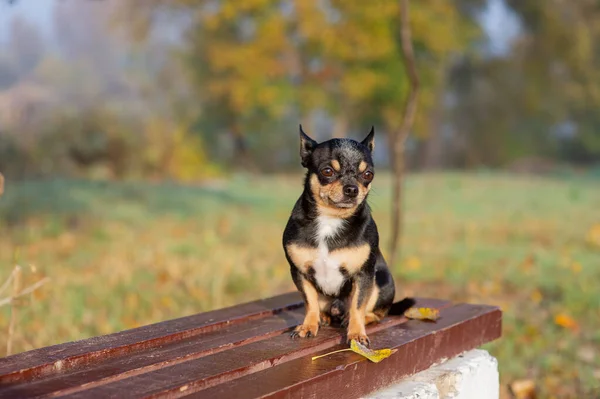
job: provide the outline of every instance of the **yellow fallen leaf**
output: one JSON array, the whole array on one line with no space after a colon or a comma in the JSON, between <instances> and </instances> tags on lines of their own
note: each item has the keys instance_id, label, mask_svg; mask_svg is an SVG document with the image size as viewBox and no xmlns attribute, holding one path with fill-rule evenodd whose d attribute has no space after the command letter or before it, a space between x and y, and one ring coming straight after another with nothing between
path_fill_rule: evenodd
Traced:
<instances>
[{"instance_id":1,"label":"yellow fallen leaf","mask_svg":"<svg viewBox=\"0 0 600 399\"><path fill-rule=\"evenodd\" d=\"M377 350L372 350L361 344L355 340L351 340L351 344L350 348L343 349L312 357L311 360L315 360L333 354L347 351L351 351L363 356L375 363L377 363L386 358L390 356L398 350L386 348Z\"/></svg>"},{"instance_id":2,"label":"yellow fallen leaf","mask_svg":"<svg viewBox=\"0 0 600 399\"><path fill-rule=\"evenodd\" d=\"M436 321L439 317L439 310L431 308L425 308L411 308L407 310L404 314L406 317L411 319L426 320Z\"/></svg>"},{"instance_id":3,"label":"yellow fallen leaf","mask_svg":"<svg viewBox=\"0 0 600 399\"><path fill-rule=\"evenodd\" d=\"M365 357L375 363L377 363L386 358L390 356L398 350L396 349L392 349L386 348L377 350L373 350L361 344L355 340L351 340L351 350Z\"/></svg>"}]
</instances>

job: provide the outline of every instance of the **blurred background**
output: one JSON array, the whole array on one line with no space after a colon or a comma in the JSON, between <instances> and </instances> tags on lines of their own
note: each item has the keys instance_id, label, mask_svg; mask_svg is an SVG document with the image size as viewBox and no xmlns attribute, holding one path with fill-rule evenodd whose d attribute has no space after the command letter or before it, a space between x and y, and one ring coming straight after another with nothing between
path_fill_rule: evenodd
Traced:
<instances>
[{"instance_id":1,"label":"blurred background","mask_svg":"<svg viewBox=\"0 0 600 399\"><path fill-rule=\"evenodd\" d=\"M362 139L375 124L377 177L370 198L386 251L390 232L389 136L399 129L409 85L400 48L400 9L398 0L317 0L0 0L0 171L6 179L4 196L0 200L0 279L7 280L16 264L23 268L23 285L50 281L19 301L11 335L11 307L0 307L0 342L11 340L15 352L116 331L294 290L280 243L289 213L302 188L298 149L298 123L317 140L339 137ZM504 338L486 347L499 359L504 397L510 397L508 386L518 380L531 380L542 397L579 397L599 386L600 370L600 52L600 4L591 0L412 0L410 21L421 88L416 121L407 143L406 214L401 256L392 267L400 295L431 296L497 305L505 311Z\"/></svg>"}]
</instances>

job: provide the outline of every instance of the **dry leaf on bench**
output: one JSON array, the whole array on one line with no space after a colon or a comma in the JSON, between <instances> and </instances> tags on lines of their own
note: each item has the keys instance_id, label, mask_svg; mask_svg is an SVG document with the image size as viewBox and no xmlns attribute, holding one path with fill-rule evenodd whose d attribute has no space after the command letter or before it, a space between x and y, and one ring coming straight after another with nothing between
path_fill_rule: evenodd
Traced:
<instances>
[{"instance_id":1,"label":"dry leaf on bench","mask_svg":"<svg viewBox=\"0 0 600 399\"><path fill-rule=\"evenodd\" d=\"M390 349L384 348L386 349L373 350L361 344L355 340L351 340L351 350L367 358L373 362L377 363L386 358L390 356L398 350L394 349Z\"/></svg>"},{"instance_id":2,"label":"dry leaf on bench","mask_svg":"<svg viewBox=\"0 0 600 399\"><path fill-rule=\"evenodd\" d=\"M431 308L410 308L403 314L408 318L412 319L436 321L439 317L439 310Z\"/></svg>"},{"instance_id":3,"label":"dry leaf on bench","mask_svg":"<svg viewBox=\"0 0 600 399\"><path fill-rule=\"evenodd\" d=\"M313 360L330 355L336 353L347 351L351 351L363 356L375 363L377 363L386 358L390 356L398 350L392 349L384 348L386 349L373 350L361 344L355 340L352 340L350 348L335 351L331 352L325 354L312 357L312 361Z\"/></svg>"}]
</instances>

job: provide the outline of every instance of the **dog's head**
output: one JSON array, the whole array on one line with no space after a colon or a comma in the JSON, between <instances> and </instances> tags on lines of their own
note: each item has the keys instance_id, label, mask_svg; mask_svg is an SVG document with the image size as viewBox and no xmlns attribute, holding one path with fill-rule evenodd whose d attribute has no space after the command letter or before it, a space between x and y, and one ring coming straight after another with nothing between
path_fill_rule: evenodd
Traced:
<instances>
[{"instance_id":1,"label":"dog's head","mask_svg":"<svg viewBox=\"0 0 600 399\"><path fill-rule=\"evenodd\" d=\"M300 154L303 166L308 169L307 182L321 214L339 217L347 217L353 214L356 209L367 197L374 175L374 167L372 159L372 152L374 148L374 128L361 143L350 139L333 139L319 143L309 137L300 126Z\"/></svg>"}]
</instances>

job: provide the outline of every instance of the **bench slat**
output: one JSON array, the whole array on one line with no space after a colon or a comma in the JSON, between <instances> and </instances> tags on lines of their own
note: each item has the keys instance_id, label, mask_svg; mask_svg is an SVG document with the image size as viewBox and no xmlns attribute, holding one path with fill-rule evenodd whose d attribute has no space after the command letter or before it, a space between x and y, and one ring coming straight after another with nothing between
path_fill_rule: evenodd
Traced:
<instances>
[{"instance_id":1,"label":"bench slat","mask_svg":"<svg viewBox=\"0 0 600 399\"><path fill-rule=\"evenodd\" d=\"M43 348L10 356L0 359L0 385L12 382L23 382L56 372L63 371L116 356L124 355L155 347L203 333L213 331L226 325L266 317L283 310L295 309L303 306L299 293L294 292L223 309L176 319L108 335Z\"/></svg>"},{"instance_id":2,"label":"bench slat","mask_svg":"<svg viewBox=\"0 0 600 399\"><path fill-rule=\"evenodd\" d=\"M280 312L274 317L253 320L224 327L218 330L197 335L186 339L136 353L119 356L77 367L65 372L59 372L22 384L13 384L0 391L0 399L8 399L23 396L27 396L68 394L156 370L161 368L210 355L261 340L267 339L285 332L302 322L304 315L304 309Z\"/></svg>"},{"instance_id":3,"label":"bench slat","mask_svg":"<svg viewBox=\"0 0 600 399\"><path fill-rule=\"evenodd\" d=\"M336 396L340 396L339 386L350 387L342 396L355 397L364 388L365 394L403 376L425 369L435 362L488 342L500 336L501 312L495 307L475 305L455 305L438 299L417 299L416 307L431 307L441 309L441 318L435 323L408 321L402 316L387 317L380 323L368 326L367 331L375 347L397 347L398 352L377 366L348 351L311 362L311 356L347 347L343 329L329 327L320 329L317 338L291 340L288 333L304 318L304 309L298 292L224 309L164 322L119 333L27 352L0 359L0 399L24 397L177 397L189 395L200 397L304 397L334 390Z\"/></svg>"},{"instance_id":4,"label":"bench slat","mask_svg":"<svg viewBox=\"0 0 600 399\"><path fill-rule=\"evenodd\" d=\"M221 398L313 398L317 397L330 398L358 398L383 388L402 378L423 370L445 358L450 358L501 336L501 311L497 308L488 306L458 305L441 312L442 316L437 323L426 323L412 320L395 328L383 330L372 335L371 338L377 348L385 347L398 349L397 353L377 364L371 362L354 353L344 352L312 361L309 356L302 357L273 368L256 373L204 390L194 392L195 388L191 385L182 392L172 390L159 396L180 397L179 393L191 392L187 397L208 399ZM335 347L322 352L339 349Z\"/></svg>"},{"instance_id":5,"label":"bench slat","mask_svg":"<svg viewBox=\"0 0 600 399\"><path fill-rule=\"evenodd\" d=\"M196 390L208 388L250 374L302 357L311 356L317 351L337 347L345 341L344 331L337 328L322 328L317 337L306 340L300 339L292 340L287 333L264 340L233 348L225 352L212 355L163 368L147 373L69 395L69 397L112 397L117 398L126 395L136 397L146 397L171 392L178 392L183 387L193 386ZM404 317L387 317L383 322L369 326L367 330L369 334L396 326L407 321ZM420 300L417 306L436 306L442 308L450 305L448 301Z\"/></svg>"}]
</instances>

